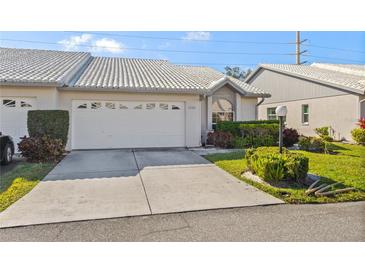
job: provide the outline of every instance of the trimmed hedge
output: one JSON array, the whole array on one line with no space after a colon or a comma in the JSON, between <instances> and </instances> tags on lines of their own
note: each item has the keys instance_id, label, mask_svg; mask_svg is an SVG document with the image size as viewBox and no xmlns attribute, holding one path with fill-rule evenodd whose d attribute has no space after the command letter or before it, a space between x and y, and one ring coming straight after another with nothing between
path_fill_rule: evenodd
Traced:
<instances>
[{"instance_id":1,"label":"trimmed hedge","mask_svg":"<svg viewBox=\"0 0 365 274\"><path fill-rule=\"evenodd\" d=\"M279 125L279 121L277 120L254 120L252 121L226 121L218 122L216 126L217 131L222 131L229 132L233 134L233 136L241 136L240 131L240 125L250 125L275 124Z\"/></svg>"},{"instance_id":2,"label":"trimmed hedge","mask_svg":"<svg viewBox=\"0 0 365 274\"><path fill-rule=\"evenodd\" d=\"M233 147L240 148L254 147L265 146L272 146L276 145L278 141L279 125L278 120L261 120L257 121L229 121L219 122L217 125L217 131L229 132L234 136Z\"/></svg>"},{"instance_id":3,"label":"trimmed hedge","mask_svg":"<svg viewBox=\"0 0 365 274\"><path fill-rule=\"evenodd\" d=\"M28 112L28 117L27 122L28 130L30 137L35 137L39 138L45 135L49 136L50 138L62 140L63 145L66 145L67 141L68 132L69 126L69 115L68 111L64 110L33 110Z\"/></svg>"},{"instance_id":4,"label":"trimmed hedge","mask_svg":"<svg viewBox=\"0 0 365 274\"><path fill-rule=\"evenodd\" d=\"M270 182L277 182L282 180L286 180L303 181L306 177L308 172L309 166L309 159L303 155L299 153L294 153L284 148L281 155L278 147L261 147L256 149L247 149L245 156L249 170L264 180Z\"/></svg>"}]
</instances>

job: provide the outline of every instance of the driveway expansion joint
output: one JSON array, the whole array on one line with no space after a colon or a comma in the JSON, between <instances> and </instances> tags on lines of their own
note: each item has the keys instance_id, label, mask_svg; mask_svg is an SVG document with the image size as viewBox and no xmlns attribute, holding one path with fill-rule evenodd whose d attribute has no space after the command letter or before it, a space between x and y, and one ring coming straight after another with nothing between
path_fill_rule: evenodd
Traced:
<instances>
[{"instance_id":1,"label":"driveway expansion joint","mask_svg":"<svg viewBox=\"0 0 365 274\"><path fill-rule=\"evenodd\" d=\"M136 150L132 149L133 156L137 167L139 177L143 188L144 192L147 202L151 216L153 214L152 211L150 203L143 180L143 179L140 172L141 170L139 166L136 158L135 151Z\"/></svg>"}]
</instances>

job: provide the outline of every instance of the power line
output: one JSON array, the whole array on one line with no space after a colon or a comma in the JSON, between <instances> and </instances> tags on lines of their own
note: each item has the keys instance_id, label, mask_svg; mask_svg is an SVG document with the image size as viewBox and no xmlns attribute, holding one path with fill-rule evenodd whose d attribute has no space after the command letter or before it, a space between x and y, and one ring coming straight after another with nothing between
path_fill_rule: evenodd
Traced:
<instances>
[{"instance_id":1,"label":"power line","mask_svg":"<svg viewBox=\"0 0 365 274\"><path fill-rule=\"evenodd\" d=\"M243 44L257 44L278 45L291 45L296 43L294 42L283 42L255 41L233 40L211 40L195 39L173 38L169 37L147 36L141 35L119 34L115 34L104 32L90 32L72 31L68 31L66 32L85 34L90 34L104 36L120 37L129 38L150 39L161 40L182 41L204 42L215 43L222 43Z\"/></svg>"},{"instance_id":2,"label":"power line","mask_svg":"<svg viewBox=\"0 0 365 274\"><path fill-rule=\"evenodd\" d=\"M317 45L311 44L302 44L305 46L309 47L320 48L334 50L346 52L351 52L365 54L365 51L362 51L350 49L337 48L324 46Z\"/></svg>"},{"instance_id":3,"label":"power line","mask_svg":"<svg viewBox=\"0 0 365 274\"><path fill-rule=\"evenodd\" d=\"M199 54L217 54L248 55L256 55L261 56L259 55L272 56L291 56L296 54L294 53L279 53L275 54L269 53L259 53L237 52L229 52L195 51L174 50L156 49L152 49L130 48L122 48L124 49L131 50L150 51L155 52L153 51L161 52L159 51L166 52L184 53ZM54 42L39 41L31 40L9 39L0 39L0 41L9 41L29 43L39 44L56 45L60 46L61 44ZM364 62L357 60L348 59L333 57L320 56L308 54L302 54L308 57L321 59L340 60L358 63L363 64ZM113 49L121 49L118 47L107 47L91 45L77 45L80 47L92 48ZM216 65L229 65L227 64L209 63ZM254 64L234 64L237 65L256 65ZM185 63L188 64L195 64L193 63ZM203 64L202 62L198 64Z\"/></svg>"},{"instance_id":4,"label":"power line","mask_svg":"<svg viewBox=\"0 0 365 274\"><path fill-rule=\"evenodd\" d=\"M92 34L102 36L121 37L128 38L149 39L160 40L183 41L187 41L188 39L180 38L163 37L157 36L133 35L129 34L119 34L103 32L91 32L85 31L87 32L77 31L66 31L66 33ZM297 43L295 42L281 42L259 41L233 40L211 40L193 39L189 39L188 41L198 42L217 43L240 44L256 44L279 45L292 45ZM337 48L318 45L312 44L301 44L304 46L319 48L349 52L360 53L365 54L365 51L354 50L352 49ZM305 40L301 41L302 43L308 41L306 38Z\"/></svg>"},{"instance_id":5,"label":"power line","mask_svg":"<svg viewBox=\"0 0 365 274\"><path fill-rule=\"evenodd\" d=\"M361 64L365 63L364 62L357 60L341 58L333 57L320 56L309 54L305 54L304 56L315 58L322 59L336 60L340 60L348 62L353 62Z\"/></svg>"},{"instance_id":6,"label":"power line","mask_svg":"<svg viewBox=\"0 0 365 274\"><path fill-rule=\"evenodd\" d=\"M180 50L158 49L135 48L131 47L125 47L123 48L119 47L115 47L97 46L89 44L85 44L81 45L78 45L78 47L94 48L113 49L120 49L140 51L161 52L187 53L192 54L211 54L234 55L253 55L280 56L286 56L295 55L292 53L272 53L260 52L262 53L254 52L235 52L213 51L194 51ZM28 40L8 39L0 39L0 41L7 41L22 42L29 43L42 44L61 45L60 43L52 42Z\"/></svg>"}]
</instances>

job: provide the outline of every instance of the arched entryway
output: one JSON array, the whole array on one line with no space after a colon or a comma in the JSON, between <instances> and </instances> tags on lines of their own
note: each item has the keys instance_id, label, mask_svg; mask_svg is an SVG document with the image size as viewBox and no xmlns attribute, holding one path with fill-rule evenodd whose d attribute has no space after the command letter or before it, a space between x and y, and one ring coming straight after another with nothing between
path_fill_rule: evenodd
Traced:
<instances>
[{"instance_id":1,"label":"arched entryway","mask_svg":"<svg viewBox=\"0 0 365 274\"><path fill-rule=\"evenodd\" d=\"M215 98L213 99L212 108L212 121L213 129L215 129L215 125L220 121L233 121L234 119L234 107L233 103L228 100L224 98Z\"/></svg>"}]
</instances>

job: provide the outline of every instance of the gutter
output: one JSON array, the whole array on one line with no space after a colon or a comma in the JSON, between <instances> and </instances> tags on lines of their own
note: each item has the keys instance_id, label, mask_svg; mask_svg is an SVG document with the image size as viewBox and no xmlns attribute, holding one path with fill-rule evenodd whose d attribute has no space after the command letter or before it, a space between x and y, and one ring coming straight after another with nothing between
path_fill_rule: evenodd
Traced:
<instances>
[{"instance_id":1,"label":"gutter","mask_svg":"<svg viewBox=\"0 0 365 274\"><path fill-rule=\"evenodd\" d=\"M265 97L262 97L260 101L256 104L256 107L260 106L265 100Z\"/></svg>"},{"instance_id":2,"label":"gutter","mask_svg":"<svg viewBox=\"0 0 365 274\"><path fill-rule=\"evenodd\" d=\"M40 87L60 87L61 85L61 83L57 82L34 82L16 81L8 81L4 80L6 81L0 81L0 86L15 86Z\"/></svg>"}]
</instances>

